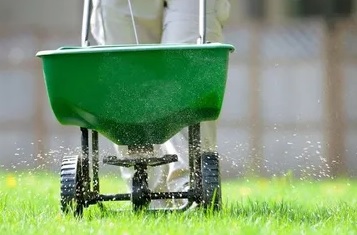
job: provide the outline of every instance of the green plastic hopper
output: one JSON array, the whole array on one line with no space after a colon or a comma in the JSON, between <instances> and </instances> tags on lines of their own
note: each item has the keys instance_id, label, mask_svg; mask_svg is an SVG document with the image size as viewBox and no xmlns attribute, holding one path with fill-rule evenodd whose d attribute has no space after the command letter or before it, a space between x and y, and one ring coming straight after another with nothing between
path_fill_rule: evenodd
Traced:
<instances>
[{"instance_id":1,"label":"green plastic hopper","mask_svg":"<svg viewBox=\"0 0 357 235\"><path fill-rule=\"evenodd\" d=\"M36 55L42 58L45 81L51 106L56 117L61 124L78 126L96 130L115 143L120 145L147 144L159 144L163 143L183 128L203 121L216 120L220 112L224 95L227 74L229 53L234 48L230 45L213 43L200 45L139 45L62 48L57 50L41 51Z\"/></svg>"}]
</instances>

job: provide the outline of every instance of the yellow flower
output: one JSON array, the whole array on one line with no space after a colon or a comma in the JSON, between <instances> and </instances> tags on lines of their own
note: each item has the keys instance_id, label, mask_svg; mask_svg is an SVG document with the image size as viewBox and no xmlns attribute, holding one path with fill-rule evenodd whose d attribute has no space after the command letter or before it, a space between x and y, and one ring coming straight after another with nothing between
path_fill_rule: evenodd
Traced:
<instances>
[{"instance_id":1,"label":"yellow flower","mask_svg":"<svg viewBox=\"0 0 357 235\"><path fill-rule=\"evenodd\" d=\"M12 188L16 187L17 183L15 176L11 175L7 175L6 178L6 185L8 188Z\"/></svg>"}]
</instances>

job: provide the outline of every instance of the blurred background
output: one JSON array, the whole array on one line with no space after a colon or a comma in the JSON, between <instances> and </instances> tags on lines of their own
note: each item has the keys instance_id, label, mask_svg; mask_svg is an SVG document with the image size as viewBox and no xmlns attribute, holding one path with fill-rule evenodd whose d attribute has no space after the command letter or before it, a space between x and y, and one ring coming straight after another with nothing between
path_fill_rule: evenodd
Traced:
<instances>
[{"instance_id":1,"label":"blurred background","mask_svg":"<svg viewBox=\"0 0 357 235\"><path fill-rule=\"evenodd\" d=\"M224 29L226 42L234 45L237 49L231 56L226 95L219 123L219 147L222 158L222 172L225 177L257 175L265 177L290 174L301 179L311 178L318 179L340 176L357 177L357 0L231 0L231 17ZM46 169L59 171L60 156L76 151L80 144L80 132L78 127L61 126L52 114L45 90L40 59L35 57L36 51L80 44L80 38L83 2L70 0L20 0L16 1L0 0L0 171L9 171L25 169ZM100 149L102 154L114 154L113 145L101 136Z\"/></svg>"}]
</instances>

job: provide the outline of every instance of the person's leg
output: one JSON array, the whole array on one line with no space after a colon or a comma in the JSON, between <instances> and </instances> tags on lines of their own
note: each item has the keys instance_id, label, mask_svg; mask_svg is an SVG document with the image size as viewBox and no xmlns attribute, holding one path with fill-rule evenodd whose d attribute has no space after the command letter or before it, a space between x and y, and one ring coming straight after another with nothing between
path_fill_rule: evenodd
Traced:
<instances>
[{"instance_id":1,"label":"person's leg","mask_svg":"<svg viewBox=\"0 0 357 235\"><path fill-rule=\"evenodd\" d=\"M162 43L196 43L199 36L198 30L199 28L199 0L167 0L167 6L164 14ZM171 191L177 191L184 190L189 180L188 157L188 153L187 144L188 136L187 127L177 134L161 147L164 152L176 153L179 157L179 162L170 164L167 180L168 189ZM228 18L230 7L228 0L207 0L206 19L207 23L206 32L207 41L214 42L220 42L223 40L222 31L223 23ZM201 141L202 151L216 151L216 121L210 121L201 123Z\"/></svg>"},{"instance_id":2,"label":"person's leg","mask_svg":"<svg viewBox=\"0 0 357 235\"><path fill-rule=\"evenodd\" d=\"M99 45L122 44L135 44L136 42L128 0L92 0L93 6L91 21L91 30L93 36ZM139 43L141 44L150 43L160 43L162 31L162 21L164 2L163 0L131 0L132 8L134 14ZM148 168L148 181L150 189L154 191L167 191L166 182L166 178L168 170L168 164L161 166ZM120 167L121 176L127 183L129 189L131 189L131 181L135 171L131 168ZM114 145L117 154L119 158L134 157L129 155L127 146L122 146ZM160 200L155 200L152 204L153 207L160 207L166 205L166 201ZM164 156L159 148L155 146L154 156Z\"/></svg>"},{"instance_id":3,"label":"person's leg","mask_svg":"<svg viewBox=\"0 0 357 235\"><path fill-rule=\"evenodd\" d=\"M99 45L121 44L135 44L136 42L128 0L92 0L93 6L91 17L91 33ZM164 0L152 0L148 1L138 0L130 0L132 7L136 27L140 44L151 43L160 43L162 31L162 19L164 3Z\"/></svg>"},{"instance_id":4,"label":"person's leg","mask_svg":"<svg viewBox=\"0 0 357 235\"><path fill-rule=\"evenodd\" d=\"M165 9L163 24L163 33L161 43L196 43L199 36L199 0L166 0L167 6ZM220 42L223 40L222 29L224 22L228 19L230 8L229 0L206 0L206 31L207 41L214 42Z\"/></svg>"}]
</instances>

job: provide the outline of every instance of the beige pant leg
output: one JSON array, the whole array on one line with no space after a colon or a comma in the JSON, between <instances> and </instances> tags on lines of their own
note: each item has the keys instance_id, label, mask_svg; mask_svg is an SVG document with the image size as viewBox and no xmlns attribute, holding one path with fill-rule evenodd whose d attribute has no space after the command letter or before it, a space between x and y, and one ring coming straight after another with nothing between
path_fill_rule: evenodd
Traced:
<instances>
[{"instance_id":1,"label":"beige pant leg","mask_svg":"<svg viewBox=\"0 0 357 235\"><path fill-rule=\"evenodd\" d=\"M99 45L121 44L136 44L133 24L128 3L128 0L92 0L93 6L91 17L91 33ZM140 44L153 43L160 43L162 31L162 20L164 0L131 0L132 8L139 41Z\"/></svg>"},{"instance_id":2,"label":"beige pant leg","mask_svg":"<svg viewBox=\"0 0 357 235\"><path fill-rule=\"evenodd\" d=\"M196 43L199 36L199 0L167 0L168 7L165 10L163 28L162 43ZM177 153L179 157L179 162L170 164L169 167L169 174L167 178L167 183L169 191L177 191L182 190L182 187L189 179L187 139L188 141L188 128L184 128L184 129L167 142L169 143L162 146L164 152L170 152L167 148L171 148L171 152ZM207 0L206 15L206 32L207 40L211 42L220 42L223 40L222 31L222 26L224 22L229 17L230 5L227 0ZM202 151L217 151L216 142L216 121L210 121L201 123L201 143ZM180 146L180 150L176 149Z\"/></svg>"}]
</instances>

